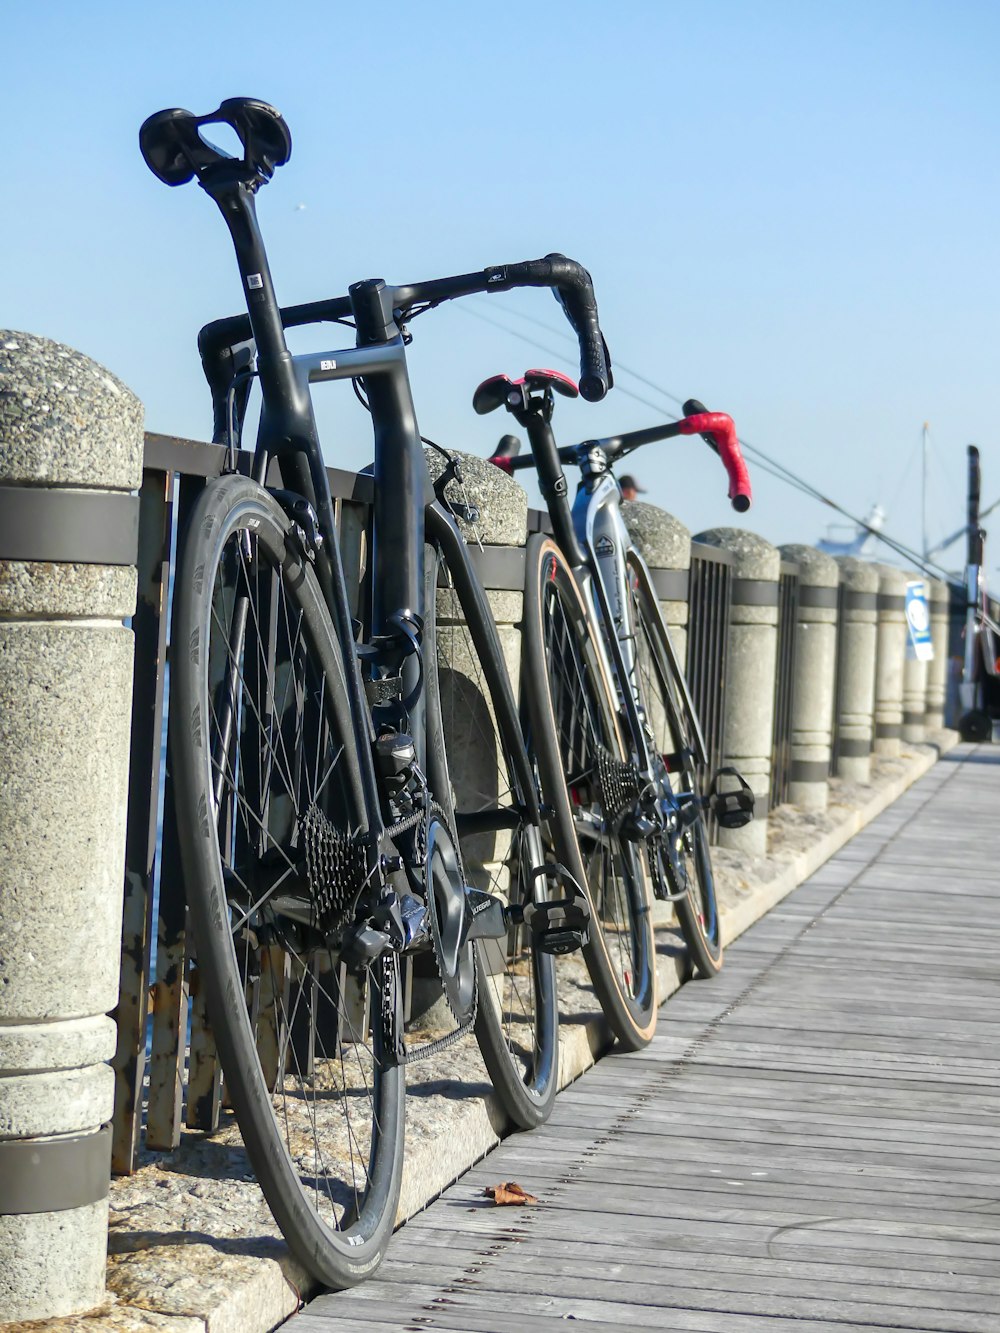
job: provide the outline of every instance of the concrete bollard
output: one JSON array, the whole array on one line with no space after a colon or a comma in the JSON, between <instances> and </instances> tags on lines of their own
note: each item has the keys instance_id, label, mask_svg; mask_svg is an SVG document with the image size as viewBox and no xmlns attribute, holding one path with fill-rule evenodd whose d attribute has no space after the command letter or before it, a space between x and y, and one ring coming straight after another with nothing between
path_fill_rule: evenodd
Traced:
<instances>
[{"instance_id":1,"label":"concrete bollard","mask_svg":"<svg viewBox=\"0 0 1000 1333\"><path fill-rule=\"evenodd\" d=\"M905 613L906 576L901 570L885 564L874 565L878 572L876 673L873 752L882 756L895 757L900 754L903 717L903 679L907 631Z\"/></svg>"},{"instance_id":2,"label":"concrete bollard","mask_svg":"<svg viewBox=\"0 0 1000 1333\"><path fill-rule=\"evenodd\" d=\"M756 794L755 820L740 830L719 829L719 845L757 855L767 852L767 816L771 769L776 665L780 556L777 549L755 534L744 530L722 527L697 535L695 541L723 548L732 554L732 600L728 647L728 670L723 738L724 764L736 766Z\"/></svg>"},{"instance_id":3,"label":"concrete bollard","mask_svg":"<svg viewBox=\"0 0 1000 1333\"><path fill-rule=\"evenodd\" d=\"M902 714L902 740L916 745L924 741L926 725L926 702L928 669L929 663L925 660L918 660L910 647L908 631L904 628L904 655ZM921 577L913 573L907 582L922 582ZM928 597L928 609L930 609L929 590L925 585L925 593Z\"/></svg>"},{"instance_id":4,"label":"concrete bollard","mask_svg":"<svg viewBox=\"0 0 1000 1333\"><path fill-rule=\"evenodd\" d=\"M838 657L838 675L836 767L837 776L853 781L868 782L871 771L877 637L877 610L880 576L878 566L854 557L835 557L840 569L843 609L839 632Z\"/></svg>"},{"instance_id":5,"label":"concrete bollard","mask_svg":"<svg viewBox=\"0 0 1000 1333\"><path fill-rule=\"evenodd\" d=\"M799 568L799 593L795 635L795 664L792 691L791 742L791 768L788 796L790 802L805 809L822 810L827 807L831 757L833 704L837 646L837 611L839 572L834 559L811 546L792 544L780 547L781 558L796 562Z\"/></svg>"},{"instance_id":6,"label":"concrete bollard","mask_svg":"<svg viewBox=\"0 0 1000 1333\"><path fill-rule=\"evenodd\" d=\"M520 677L525 545L527 538L527 494L519 484L495 466L478 457L459 452L463 483L451 482L446 493L450 500L479 510L475 524L459 518L459 525L468 540L469 553L482 581L495 620L516 700ZM508 779L505 764L496 747L493 708L478 687L480 667L474 658L456 595L447 589L438 589L437 621L442 707L455 720L449 738L452 782L465 813L488 807L506 790ZM462 839L463 854L469 882L479 888L503 891L507 885L496 875L510 852L511 831L500 830ZM443 470L444 459L429 449L425 454L433 478ZM418 975L414 987L414 1009L419 1012L425 999ZM432 977L431 990L440 988Z\"/></svg>"},{"instance_id":7,"label":"concrete bollard","mask_svg":"<svg viewBox=\"0 0 1000 1333\"><path fill-rule=\"evenodd\" d=\"M650 568L653 583L674 649L681 664L686 663L691 551L691 533L681 522L665 511L645 502L630 501L622 504L622 515L634 543Z\"/></svg>"},{"instance_id":8,"label":"concrete bollard","mask_svg":"<svg viewBox=\"0 0 1000 1333\"><path fill-rule=\"evenodd\" d=\"M928 732L933 732L944 728L948 669L948 651L950 595L948 585L943 580L931 578L926 580L929 589L932 643L934 655L927 665L926 704L925 725Z\"/></svg>"},{"instance_id":9,"label":"concrete bollard","mask_svg":"<svg viewBox=\"0 0 1000 1333\"><path fill-rule=\"evenodd\" d=\"M113 1091L114 1022L107 1016L118 996L133 637L121 622L135 610L138 499L129 494L140 482L143 441L141 403L107 371L74 350L32 335L0 331L0 1319L40 1319L86 1311L104 1301Z\"/></svg>"}]
</instances>

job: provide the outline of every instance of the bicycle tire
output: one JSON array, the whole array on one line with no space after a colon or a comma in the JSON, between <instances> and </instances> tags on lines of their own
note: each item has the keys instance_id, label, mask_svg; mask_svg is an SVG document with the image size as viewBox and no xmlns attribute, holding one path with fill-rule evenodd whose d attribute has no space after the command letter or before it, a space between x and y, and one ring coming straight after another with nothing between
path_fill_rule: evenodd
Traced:
<instances>
[{"instance_id":1,"label":"bicycle tire","mask_svg":"<svg viewBox=\"0 0 1000 1333\"><path fill-rule=\"evenodd\" d=\"M593 637L592 625L569 564L551 539L536 533L527 546L524 621L524 677L543 794L553 813L551 821L556 856L589 896L592 920L584 956L594 989L615 1036L625 1049L638 1050L650 1042L656 1025L656 970L648 888L640 854L620 833L620 823L607 816L598 779L598 757L601 752L614 763L628 766L611 692Z\"/></svg>"},{"instance_id":2,"label":"bicycle tire","mask_svg":"<svg viewBox=\"0 0 1000 1333\"><path fill-rule=\"evenodd\" d=\"M495 813L530 806L511 748L523 739L504 735L496 699L501 688L497 675L507 667L495 658L502 652L498 638L484 635L463 580L452 578L445 553L435 546L426 547L425 629L428 731L432 781L437 799L446 809L457 833L465 875L471 886L496 895L511 904L547 898L546 879L531 873L545 864L540 828L523 821L514 829L474 827ZM542 1124L550 1114L558 1084L558 1008L554 957L535 949L524 926L511 928L504 941L482 940L474 942L479 985L475 1035L499 1101L517 1128L530 1129Z\"/></svg>"},{"instance_id":3,"label":"bicycle tire","mask_svg":"<svg viewBox=\"0 0 1000 1333\"><path fill-rule=\"evenodd\" d=\"M229 1097L256 1177L292 1253L324 1286L347 1287L368 1276L381 1261L395 1220L402 1169L405 1071L389 1053L384 1029L370 998L397 1004L400 978L395 956L382 956L352 985L337 943L359 897L358 876L331 875L329 865L356 864L358 837L367 826L340 651L316 577L279 505L253 480L229 475L209 483L194 507L179 569L173 619L170 741L183 869L203 985ZM333 895L320 917L315 885Z\"/></svg>"},{"instance_id":4,"label":"bicycle tire","mask_svg":"<svg viewBox=\"0 0 1000 1333\"><path fill-rule=\"evenodd\" d=\"M651 751L663 771L659 780L673 792L691 793L695 799L688 805L687 816L692 822L685 824L678 856L680 871L662 849L658 854L661 866L653 872L664 875L671 894L683 894L673 904L693 964L703 978L718 974L723 964L723 949L706 822L701 802L701 790L695 757L694 730L679 683L663 620L644 567L634 552L629 552L627 561L636 658L635 684L650 729ZM674 757L669 766L663 762L666 755Z\"/></svg>"}]
</instances>

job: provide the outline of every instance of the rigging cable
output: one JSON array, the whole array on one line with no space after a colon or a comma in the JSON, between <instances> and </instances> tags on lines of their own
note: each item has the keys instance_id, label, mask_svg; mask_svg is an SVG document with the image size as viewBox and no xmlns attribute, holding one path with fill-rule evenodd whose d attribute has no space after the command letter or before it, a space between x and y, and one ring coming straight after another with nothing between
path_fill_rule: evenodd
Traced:
<instances>
[{"instance_id":1,"label":"rigging cable","mask_svg":"<svg viewBox=\"0 0 1000 1333\"><path fill-rule=\"evenodd\" d=\"M739 436L741 446L753 459L756 467L836 512L925 572L936 571L938 576L951 583L960 584L961 580L953 573L853 514L776 459ZM564 353L510 326L470 304L458 307L467 313L549 354L565 359ZM684 401L617 359L613 369L624 373L648 386L663 397L680 406ZM662 406L617 383L618 392L658 412L663 412ZM521 312L513 312L555 336L573 341L573 336ZM668 417L677 420L676 414L667 412Z\"/></svg>"}]
</instances>

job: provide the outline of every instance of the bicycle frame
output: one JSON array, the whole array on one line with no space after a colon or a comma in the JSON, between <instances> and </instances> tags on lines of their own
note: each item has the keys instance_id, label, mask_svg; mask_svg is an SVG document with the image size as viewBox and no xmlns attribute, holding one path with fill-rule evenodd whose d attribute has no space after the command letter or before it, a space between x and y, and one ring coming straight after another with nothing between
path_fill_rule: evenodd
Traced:
<instances>
[{"instance_id":1,"label":"bicycle frame","mask_svg":"<svg viewBox=\"0 0 1000 1333\"><path fill-rule=\"evenodd\" d=\"M453 517L434 499L413 406L403 341L398 335L386 343L293 356L290 360L298 387L308 397L313 384L363 377L371 406L375 437L375 495L372 526L372 641L391 637L401 624L412 624L417 634L416 649L402 660L402 693L408 704L404 715L391 719L412 735L421 767L426 767L427 752L421 657L423 646L420 634L424 617L424 541L428 537L440 545L467 608L469 630L494 689L498 723L531 804L526 814L531 823L539 818L534 782L521 740L520 723L495 623L465 542ZM344 663L360 699L366 698L335 529L324 523L322 498L316 506L324 541L322 556L330 575L321 581L332 595L330 608L341 645ZM384 832L371 747L380 713L397 712L393 706L371 709L364 705L357 717L365 719L366 731L356 737L366 792L371 794L368 829L374 840ZM315 459L311 451L292 454L286 447L277 454L284 479L314 502ZM262 423L254 461L254 476L265 477L281 422L273 416ZM308 463L308 489L302 462Z\"/></svg>"},{"instance_id":2,"label":"bicycle frame","mask_svg":"<svg viewBox=\"0 0 1000 1333\"><path fill-rule=\"evenodd\" d=\"M183 185L194 177L218 206L231 235L247 304L247 314L204 327L198 341L213 396L216 440L237 443L255 356L263 403L252 477L264 486L271 460L276 458L286 494L275 497L302 517L299 540L314 565L341 649L371 844L380 846L389 807L381 798L373 747L381 727L412 735L418 766L426 771L428 756L423 690L424 564L425 512L435 499L424 458L406 366L403 319L454 297L527 285L555 288L580 341L582 393L596 402L606 394L612 380L589 273L562 254L397 288L375 278L354 284L346 297L283 310L278 305L255 205L256 192L291 154L291 136L277 111L252 99L231 99L203 118L174 107L148 118L140 131L140 146L150 170L167 185ZM364 385L375 434L371 637L358 649L338 547L333 506L311 400L312 383L345 378ZM496 631L482 590L472 599L474 631L501 686L501 729L531 793L534 789ZM344 320L349 316L357 333L356 347L294 358L285 343L285 326ZM247 629L248 596L234 607L228 675L220 699L217 760L220 768L233 728L238 666ZM476 583L458 529L443 512L432 520L438 542L449 543L452 570L469 589ZM243 158L232 158L202 137L201 128L221 123L231 126L242 140ZM363 657L373 685L370 712L359 657ZM537 800L530 813L537 823Z\"/></svg>"},{"instance_id":3,"label":"bicycle frame","mask_svg":"<svg viewBox=\"0 0 1000 1333\"><path fill-rule=\"evenodd\" d=\"M620 491L609 467L608 456L599 442L592 441L573 447L557 448L551 424L554 402L551 387L540 396L524 400L511 411L528 433L532 457L516 462L535 466L552 523L554 539L573 568L595 626L603 626L606 632L593 635L607 678L617 683L620 709L631 740L636 769L648 783L655 783L657 768L649 747L649 734L643 718L635 678L636 660L629 613L628 558L634 559L647 582L651 582L645 562L629 536L620 512ZM687 711L697 750L696 762L707 763L706 749L694 706L665 624L663 634L683 693L682 704ZM561 467L563 459L577 463L583 474L572 509L567 498L567 483ZM663 430L649 433L649 439L662 438Z\"/></svg>"},{"instance_id":4,"label":"bicycle frame","mask_svg":"<svg viewBox=\"0 0 1000 1333\"><path fill-rule=\"evenodd\" d=\"M571 513L574 532L586 561L575 570L592 615L607 629L597 640L612 680L617 681L621 705L633 740L638 769L649 782L655 777L649 746L649 734L642 717L635 680L636 650L629 615L628 557L636 561L648 582L652 583L644 559L632 541L621 513L619 488L600 449L580 447L582 478ZM664 638L683 696L682 703L689 716L698 749L697 762L707 763L705 743L683 671L664 623Z\"/></svg>"}]
</instances>

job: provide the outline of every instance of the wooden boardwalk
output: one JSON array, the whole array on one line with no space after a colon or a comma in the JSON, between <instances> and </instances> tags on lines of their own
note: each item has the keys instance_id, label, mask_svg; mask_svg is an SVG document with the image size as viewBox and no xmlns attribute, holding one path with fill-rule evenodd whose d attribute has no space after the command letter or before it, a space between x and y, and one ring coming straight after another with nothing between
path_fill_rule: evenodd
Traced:
<instances>
[{"instance_id":1,"label":"wooden boardwalk","mask_svg":"<svg viewBox=\"0 0 1000 1333\"><path fill-rule=\"evenodd\" d=\"M352 1292L321 1296L286 1326L287 1333L465 1330L489 1333L554 1333L569 1321L624 1328L736 1333L899 1330L1000 1332L1000 749L963 747L952 753L803 886L734 945L716 982L687 985L664 1006L657 1038L642 1055L608 1057L559 1098L551 1122L539 1132L511 1138L397 1234L380 1277ZM482 1197L485 1186L514 1179L540 1199L536 1208L497 1208Z\"/></svg>"}]
</instances>

